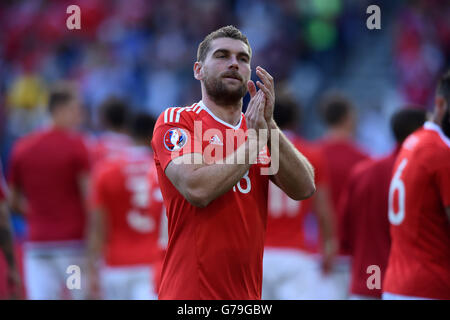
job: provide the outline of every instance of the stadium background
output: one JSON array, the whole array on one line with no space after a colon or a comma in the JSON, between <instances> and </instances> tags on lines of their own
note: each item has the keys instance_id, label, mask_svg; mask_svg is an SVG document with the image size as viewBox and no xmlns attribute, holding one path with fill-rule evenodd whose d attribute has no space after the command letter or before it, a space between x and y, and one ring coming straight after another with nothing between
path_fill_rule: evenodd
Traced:
<instances>
[{"instance_id":1,"label":"stadium background","mask_svg":"<svg viewBox=\"0 0 450 320\"><path fill-rule=\"evenodd\" d=\"M85 131L96 134L99 130L96 110L101 102L110 95L126 98L134 108L157 116L165 107L190 104L200 99L200 87L191 72L198 44L208 32L231 23L242 30L248 37L253 49L252 67L262 65L274 76L277 86L287 87L302 107L302 121L301 134L311 140L320 137L324 130L317 111L317 103L321 95L329 90L339 90L352 99L357 109L358 117L357 139L362 148L373 156L385 154L394 146L388 125L390 115L407 102L417 104L428 110L432 107L432 96L437 77L450 63L450 7L447 0L386 1L346 0L268 0L200 1L125 0L105 1L97 0L49 1L38 0L34 1L2 1L0 7L0 148L3 171L8 172L9 153L15 140L48 122L45 106L49 87L58 80L69 79L77 83L81 91L86 112ZM81 7L81 30L67 30L66 25L66 7L75 3ZM368 30L366 26L366 7L375 3L381 7L381 30ZM17 244L26 236L26 226L21 218L13 217Z\"/></svg>"}]
</instances>

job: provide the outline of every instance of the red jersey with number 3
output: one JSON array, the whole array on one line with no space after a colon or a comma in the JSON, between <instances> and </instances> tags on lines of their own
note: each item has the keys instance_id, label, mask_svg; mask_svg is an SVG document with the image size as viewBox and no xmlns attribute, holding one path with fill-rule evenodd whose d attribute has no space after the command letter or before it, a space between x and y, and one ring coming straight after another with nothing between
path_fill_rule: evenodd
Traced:
<instances>
[{"instance_id":1,"label":"red jersey with number 3","mask_svg":"<svg viewBox=\"0 0 450 320\"><path fill-rule=\"evenodd\" d=\"M423 128L409 136L403 145L395 164L389 192L389 220L391 224L392 245L383 287L385 292L407 296L437 299L450 299L450 225L444 209L450 207L450 141L436 124L427 121Z\"/></svg>"},{"instance_id":2,"label":"red jersey with number 3","mask_svg":"<svg viewBox=\"0 0 450 320\"><path fill-rule=\"evenodd\" d=\"M170 108L163 112L156 123L152 143L160 185L168 215L168 228L169 240L162 273L162 279L159 295L159 299L260 299L262 282L262 262L267 213L268 175L261 175L261 168L270 166L270 158L265 148L261 153L257 164L252 165L243 178L230 190L213 201L205 208L196 207L189 203L170 181L164 173L167 166L172 160L184 154L201 152L206 160L209 154L219 159L234 151L243 141L238 141L227 149L226 135L246 131L246 123L243 113L238 124L234 127L219 119L201 102L185 108Z\"/></svg>"},{"instance_id":3,"label":"red jersey with number 3","mask_svg":"<svg viewBox=\"0 0 450 320\"><path fill-rule=\"evenodd\" d=\"M307 214L311 212L312 208L312 198L300 201L296 201L290 198L278 187L274 184L270 183L269 188L268 217L265 247L290 248L296 248L308 251L314 251L305 239L305 229L304 220ZM293 132L287 131L285 133L287 137L294 145L311 163L315 170L315 184L319 186L328 183L323 161L322 154L319 150L305 140L296 135Z\"/></svg>"},{"instance_id":4,"label":"red jersey with number 3","mask_svg":"<svg viewBox=\"0 0 450 320\"><path fill-rule=\"evenodd\" d=\"M107 238L104 258L107 265L114 266L125 266L155 263L161 256L162 252L158 242L160 234L161 219L163 212L162 198L159 187L151 153L146 147L130 147L126 149L126 155L110 160L104 160L99 163L99 172L94 175L93 188L93 196L94 206L104 209L106 215L106 232Z\"/></svg>"}]
</instances>

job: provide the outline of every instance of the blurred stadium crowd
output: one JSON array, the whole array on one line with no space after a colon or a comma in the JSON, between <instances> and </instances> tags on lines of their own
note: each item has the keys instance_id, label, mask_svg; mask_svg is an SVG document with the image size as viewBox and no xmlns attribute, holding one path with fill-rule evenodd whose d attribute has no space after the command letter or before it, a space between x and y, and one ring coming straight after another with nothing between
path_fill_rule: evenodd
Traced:
<instances>
[{"instance_id":1,"label":"blurred stadium crowd","mask_svg":"<svg viewBox=\"0 0 450 320\"><path fill-rule=\"evenodd\" d=\"M189 1L177 0L123 0L105 1L97 0L55 1L1 1L0 7L0 148L3 171L7 173L12 149L17 139L48 124L50 119L47 109L50 88L60 80L70 80L78 86L84 112L83 131L90 139L104 132L99 116L100 107L108 98L115 97L127 102L131 110L156 117L167 107L188 105L200 99L200 87L194 78L192 68L199 43L207 33L225 25L233 24L247 35L253 51L252 66L262 65L274 76L278 90L289 93L298 109L297 118L302 123L294 129L310 140L320 139L326 129L318 111L324 93L332 91L348 97L357 112L355 139L365 154L377 156L388 152L396 144L388 129L390 116L407 103L428 111L432 106L436 79L450 63L450 8L447 0L384 1L322 0L232 0ZM366 7L371 4L380 4L382 17L382 30L369 31L366 27ZM81 30L66 30L67 8L72 3L81 7ZM18 244L27 237L25 223L15 216L14 227ZM360 70L366 71L367 85L358 80ZM384 83L382 88L370 86L374 77Z\"/></svg>"}]
</instances>

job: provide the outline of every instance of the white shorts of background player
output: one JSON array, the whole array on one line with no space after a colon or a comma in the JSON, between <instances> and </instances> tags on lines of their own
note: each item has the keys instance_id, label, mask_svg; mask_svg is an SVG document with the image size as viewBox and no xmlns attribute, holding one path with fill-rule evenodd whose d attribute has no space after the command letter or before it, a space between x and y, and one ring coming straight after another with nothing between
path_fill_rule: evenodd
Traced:
<instances>
[{"instance_id":1,"label":"white shorts of background player","mask_svg":"<svg viewBox=\"0 0 450 320\"><path fill-rule=\"evenodd\" d=\"M344 300L349 299L350 293L351 269L351 261L350 257L346 256L338 255L335 260L332 270L327 274L320 273L318 284L318 299L323 300Z\"/></svg>"},{"instance_id":2,"label":"white shorts of background player","mask_svg":"<svg viewBox=\"0 0 450 320\"><path fill-rule=\"evenodd\" d=\"M58 242L28 242L24 244L24 278L27 298L33 300L85 299L86 295L86 276L83 272L86 264L85 252L83 243L79 241L62 241ZM71 264L80 267L80 289L75 288L69 289L67 285L67 281L71 274L66 272Z\"/></svg>"},{"instance_id":3,"label":"white shorts of background player","mask_svg":"<svg viewBox=\"0 0 450 320\"><path fill-rule=\"evenodd\" d=\"M263 269L263 278L262 299L269 300L291 300L318 299L318 283L320 275L320 267L317 257L306 252L296 249L287 249L268 247L264 250Z\"/></svg>"},{"instance_id":4,"label":"white shorts of background player","mask_svg":"<svg viewBox=\"0 0 450 320\"><path fill-rule=\"evenodd\" d=\"M148 265L141 265L137 266L130 266L118 267L106 266L102 267L101 276L101 283L103 298L107 300L156 300L158 297L155 289L154 276L154 270L152 266Z\"/></svg>"}]
</instances>

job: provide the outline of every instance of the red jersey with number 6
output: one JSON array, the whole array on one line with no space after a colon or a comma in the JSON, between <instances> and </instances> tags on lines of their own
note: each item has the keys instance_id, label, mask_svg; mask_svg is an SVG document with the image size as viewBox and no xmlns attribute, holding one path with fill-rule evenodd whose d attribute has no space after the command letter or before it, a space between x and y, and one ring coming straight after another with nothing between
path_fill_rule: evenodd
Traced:
<instances>
[{"instance_id":1,"label":"red jersey with number 6","mask_svg":"<svg viewBox=\"0 0 450 320\"><path fill-rule=\"evenodd\" d=\"M444 134L438 125L431 122L426 122L423 128L409 136L403 145L395 164L389 192L389 220L391 224L392 245L383 287L385 292L406 296L439 299L450 299L450 227L445 208L450 206L450 140Z\"/></svg>"},{"instance_id":2,"label":"red jersey with number 6","mask_svg":"<svg viewBox=\"0 0 450 320\"><path fill-rule=\"evenodd\" d=\"M262 175L260 169L270 166L270 158L265 147L260 154L257 164L252 165L243 178L230 190L213 201L205 208L196 207L189 203L170 181L164 172L168 164L174 159L184 154L201 153L206 161L223 159L245 141L246 122L243 113L239 123L234 127L217 118L201 101L191 106L183 108L169 108L162 113L155 126L152 142L160 185L168 215L168 245L162 272L162 279L158 299L260 299L262 282L262 263L267 211L268 175Z\"/></svg>"}]
</instances>

